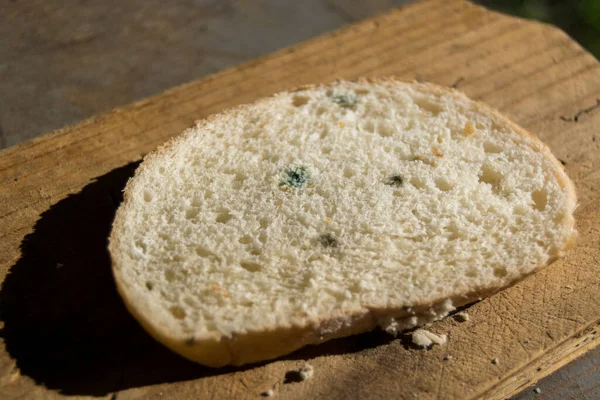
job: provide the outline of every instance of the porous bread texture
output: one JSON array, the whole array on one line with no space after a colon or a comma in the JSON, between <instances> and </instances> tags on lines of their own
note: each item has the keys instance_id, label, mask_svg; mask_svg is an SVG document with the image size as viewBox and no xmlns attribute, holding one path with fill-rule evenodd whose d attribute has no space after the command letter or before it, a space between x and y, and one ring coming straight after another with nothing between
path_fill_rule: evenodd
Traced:
<instances>
[{"instance_id":1,"label":"porous bread texture","mask_svg":"<svg viewBox=\"0 0 600 400\"><path fill-rule=\"evenodd\" d=\"M429 84L365 79L353 82L343 81L285 92L203 120L146 158L126 187L125 198L116 215L109 245L117 287L130 311L155 338L187 358L211 366L238 365L278 357L303 346L370 330L378 325L392 333L441 318L456 307L501 289L554 260L575 242L573 211L577 201L572 183L544 143L495 112L457 92Z\"/></svg>"}]
</instances>

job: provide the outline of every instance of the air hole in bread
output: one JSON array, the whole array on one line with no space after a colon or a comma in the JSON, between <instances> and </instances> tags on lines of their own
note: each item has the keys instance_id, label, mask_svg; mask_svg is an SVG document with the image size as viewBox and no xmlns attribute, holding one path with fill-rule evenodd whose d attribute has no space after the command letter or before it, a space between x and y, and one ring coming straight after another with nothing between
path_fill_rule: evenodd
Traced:
<instances>
[{"instance_id":1,"label":"air hole in bread","mask_svg":"<svg viewBox=\"0 0 600 400\"><path fill-rule=\"evenodd\" d=\"M217 216L215 220L216 222L225 224L233 218L233 215L228 212L230 211L226 209L222 209Z\"/></svg>"},{"instance_id":2,"label":"air hole in bread","mask_svg":"<svg viewBox=\"0 0 600 400\"><path fill-rule=\"evenodd\" d=\"M153 198L153 197L152 193L148 191L144 191L143 196L145 202L151 202Z\"/></svg>"},{"instance_id":3,"label":"air hole in bread","mask_svg":"<svg viewBox=\"0 0 600 400\"><path fill-rule=\"evenodd\" d=\"M268 236L266 232L264 231L262 231L259 235L259 240L261 243L265 243L267 240Z\"/></svg>"},{"instance_id":4,"label":"air hole in bread","mask_svg":"<svg viewBox=\"0 0 600 400\"><path fill-rule=\"evenodd\" d=\"M295 95L292 100L292 104L296 107L300 107L307 104L309 102L309 98L305 96Z\"/></svg>"},{"instance_id":5,"label":"air hole in bread","mask_svg":"<svg viewBox=\"0 0 600 400\"><path fill-rule=\"evenodd\" d=\"M250 254L256 256L258 256L262 254L262 250L260 248L256 247L255 247L251 249Z\"/></svg>"},{"instance_id":6,"label":"air hole in bread","mask_svg":"<svg viewBox=\"0 0 600 400\"><path fill-rule=\"evenodd\" d=\"M345 178L352 178L355 174L355 172L351 167L347 166L345 167L344 168L343 173Z\"/></svg>"},{"instance_id":7,"label":"air hole in bread","mask_svg":"<svg viewBox=\"0 0 600 400\"><path fill-rule=\"evenodd\" d=\"M249 177L243 173L239 172L238 171L235 175L234 181L242 182L246 180Z\"/></svg>"},{"instance_id":8,"label":"air hole in bread","mask_svg":"<svg viewBox=\"0 0 600 400\"><path fill-rule=\"evenodd\" d=\"M488 141L487 141L483 143L483 146L484 152L489 153L501 153L503 150L501 146L495 143Z\"/></svg>"},{"instance_id":9,"label":"air hole in bread","mask_svg":"<svg viewBox=\"0 0 600 400\"><path fill-rule=\"evenodd\" d=\"M252 243L253 239L251 236L247 235L245 235L239 239L239 242L242 244L248 244Z\"/></svg>"},{"instance_id":10,"label":"air hole in bread","mask_svg":"<svg viewBox=\"0 0 600 400\"><path fill-rule=\"evenodd\" d=\"M172 269L165 269L164 274L165 278L168 282L172 282L177 280L177 277L175 271Z\"/></svg>"},{"instance_id":11,"label":"air hole in bread","mask_svg":"<svg viewBox=\"0 0 600 400\"><path fill-rule=\"evenodd\" d=\"M201 205L202 201L200 197L196 196L195 195L191 202L191 206L194 207L199 207Z\"/></svg>"},{"instance_id":12,"label":"air hole in bread","mask_svg":"<svg viewBox=\"0 0 600 400\"><path fill-rule=\"evenodd\" d=\"M147 247L145 243L139 240L135 241L135 246L140 252L145 253L146 253L147 249Z\"/></svg>"},{"instance_id":13,"label":"air hole in bread","mask_svg":"<svg viewBox=\"0 0 600 400\"><path fill-rule=\"evenodd\" d=\"M195 207L191 207L186 210L185 218L189 220L195 218L199 213L199 208Z\"/></svg>"},{"instance_id":14,"label":"air hole in bread","mask_svg":"<svg viewBox=\"0 0 600 400\"><path fill-rule=\"evenodd\" d=\"M321 130L320 137L321 139L325 139L329 133L329 129L327 127L323 127Z\"/></svg>"},{"instance_id":15,"label":"air hole in bread","mask_svg":"<svg viewBox=\"0 0 600 400\"><path fill-rule=\"evenodd\" d=\"M484 164L481 169L479 176L479 182L488 184L492 186L492 190L496 193L499 189L499 185L503 177L503 175L499 172L490 166L486 164Z\"/></svg>"},{"instance_id":16,"label":"air hole in bread","mask_svg":"<svg viewBox=\"0 0 600 400\"><path fill-rule=\"evenodd\" d=\"M459 239L464 239L464 234L455 226L452 225L444 227L444 232L445 230L448 234L447 238L449 241L453 241Z\"/></svg>"},{"instance_id":17,"label":"air hole in bread","mask_svg":"<svg viewBox=\"0 0 600 400\"><path fill-rule=\"evenodd\" d=\"M363 129L366 131L371 133L375 131L375 126L372 120L367 120L363 125Z\"/></svg>"},{"instance_id":18,"label":"air hole in bread","mask_svg":"<svg viewBox=\"0 0 600 400\"><path fill-rule=\"evenodd\" d=\"M399 159L402 160L412 160L412 155L407 154L410 152L404 147L400 146L396 146L393 151L394 151L395 154L397 154Z\"/></svg>"},{"instance_id":19,"label":"air hole in bread","mask_svg":"<svg viewBox=\"0 0 600 400\"><path fill-rule=\"evenodd\" d=\"M146 283L146 288L151 291L152 289L153 291L154 285L152 282L148 281Z\"/></svg>"},{"instance_id":20,"label":"air hole in bread","mask_svg":"<svg viewBox=\"0 0 600 400\"><path fill-rule=\"evenodd\" d=\"M507 276L508 274L508 272L506 268L504 267L498 267L494 269L494 276L501 278Z\"/></svg>"},{"instance_id":21,"label":"air hole in bread","mask_svg":"<svg viewBox=\"0 0 600 400\"><path fill-rule=\"evenodd\" d=\"M209 257L213 255L213 253L207 249L201 246L197 246L199 247L196 247L196 252L198 256L205 258Z\"/></svg>"},{"instance_id":22,"label":"air hole in bread","mask_svg":"<svg viewBox=\"0 0 600 400\"><path fill-rule=\"evenodd\" d=\"M266 217L263 217L259 219L259 221L260 227L264 229L268 227L271 222L270 218Z\"/></svg>"},{"instance_id":23,"label":"air hole in bread","mask_svg":"<svg viewBox=\"0 0 600 400\"><path fill-rule=\"evenodd\" d=\"M385 137L389 137L393 135L394 130L392 126L388 123L384 121L381 121L377 126L377 132L380 136Z\"/></svg>"},{"instance_id":24,"label":"air hole in bread","mask_svg":"<svg viewBox=\"0 0 600 400\"><path fill-rule=\"evenodd\" d=\"M543 211L546 209L547 201L547 192L544 190L536 190L532 192L531 197L534 203L534 208L538 210L539 211Z\"/></svg>"},{"instance_id":25,"label":"air hole in bread","mask_svg":"<svg viewBox=\"0 0 600 400\"><path fill-rule=\"evenodd\" d=\"M235 190L239 190L242 186L242 182L238 181L235 181L235 179L232 183L232 188Z\"/></svg>"},{"instance_id":26,"label":"air hole in bread","mask_svg":"<svg viewBox=\"0 0 600 400\"><path fill-rule=\"evenodd\" d=\"M321 149L321 153L324 154L330 154L332 150L332 148L328 146L323 146Z\"/></svg>"},{"instance_id":27,"label":"air hole in bread","mask_svg":"<svg viewBox=\"0 0 600 400\"><path fill-rule=\"evenodd\" d=\"M454 185L445 179L443 178L437 178L435 181L436 187L442 191L450 191L452 188L453 190Z\"/></svg>"},{"instance_id":28,"label":"air hole in bread","mask_svg":"<svg viewBox=\"0 0 600 400\"><path fill-rule=\"evenodd\" d=\"M319 106L315 111L315 115L317 116L321 116L328 110L325 107Z\"/></svg>"},{"instance_id":29,"label":"air hole in bread","mask_svg":"<svg viewBox=\"0 0 600 400\"><path fill-rule=\"evenodd\" d=\"M244 261L242 262L240 262L240 266L244 269L249 272L257 272L261 270L262 268L263 267L259 264L254 262Z\"/></svg>"},{"instance_id":30,"label":"air hole in bread","mask_svg":"<svg viewBox=\"0 0 600 400\"><path fill-rule=\"evenodd\" d=\"M417 177L412 177L410 180L411 185L418 189L421 189L426 187L426 183L424 181Z\"/></svg>"},{"instance_id":31,"label":"air hole in bread","mask_svg":"<svg viewBox=\"0 0 600 400\"><path fill-rule=\"evenodd\" d=\"M183 298L183 302L187 305L193 308L196 308L198 305L198 303L192 298L188 296L187 296Z\"/></svg>"},{"instance_id":32,"label":"air hole in bread","mask_svg":"<svg viewBox=\"0 0 600 400\"><path fill-rule=\"evenodd\" d=\"M178 306L171 306L169 310L175 319L181 320L185 318L186 317L186 313L184 309L182 307Z\"/></svg>"},{"instance_id":33,"label":"air hole in bread","mask_svg":"<svg viewBox=\"0 0 600 400\"><path fill-rule=\"evenodd\" d=\"M315 254L310 255L307 260L310 263L321 259L322 257L322 255L320 254L315 253Z\"/></svg>"},{"instance_id":34,"label":"air hole in bread","mask_svg":"<svg viewBox=\"0 0 600 400\"><path fill-rule=\"evenodd\" d=\"M426 113L430 114L432 116L437 116L442 110L439 104L437 104L433 103L427 99L423 98L416 98L414 101L415 105L417 105L420 109Z\"/></svg>"}]
</instances>

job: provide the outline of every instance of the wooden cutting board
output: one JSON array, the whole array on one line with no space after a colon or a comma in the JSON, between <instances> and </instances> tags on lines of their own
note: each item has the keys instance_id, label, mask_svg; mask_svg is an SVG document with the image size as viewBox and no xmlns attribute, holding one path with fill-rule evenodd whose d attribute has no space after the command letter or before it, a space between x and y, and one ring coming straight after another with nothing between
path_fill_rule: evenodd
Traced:
<instances>
[{"instance_id":1,"label":"wooden cutting board","mask_svg":"<svg viewBox=\"0 0 600 400\"><path fill-rule=\"evenodd\" d=\"M505 398L600 343L600 132L600 63L567 36L553 27L500 15L460 0L427 0L350 26L315 39L0 152L0 338L0 398L58 398L65 396L119 398L258 398L261 392L272 388L279 399L310 398L336 399L359 398ZM121 190L143 155L192 124L194 120L226 108L302 84L327 81L340 77L392 75L455 87L501 111L548 143L576 184L580 201L577 216L580 235L577 246L563 259L518 284L468 308L470 320L462 323L450 318L433 324L431 331L448 334L448 344L423 351L412 347L406 336L395 339L376 331L306 348L279 360L244 368L208 369L183 360L149 338L126 312L113 287L106 244L114 212L121 199ZM315 367L314 378L299 383L291 372L307 360Z\"/></svg>"}]
</instances>

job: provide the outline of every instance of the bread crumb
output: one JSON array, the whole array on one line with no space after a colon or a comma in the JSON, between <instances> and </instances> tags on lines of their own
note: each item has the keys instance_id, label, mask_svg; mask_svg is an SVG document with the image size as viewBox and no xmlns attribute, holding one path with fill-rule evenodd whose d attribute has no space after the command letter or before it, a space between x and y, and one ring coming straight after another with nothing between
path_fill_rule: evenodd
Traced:
<instances>
[{"instance_id":1,"label":"bread crumb","mask_svg":"<svg viewBox=\"0 0 600 400\"><path fill-rule=\"evenodd\" d=\"M443 359L443 360L448 361L448 360L452 360L453 357L450 355L445 355Z\"/></svg>"},{"instance_id":2,"label":"bread crumb","mask_svg":"<svg viewBox=\"0 0 600 400\"><path fill-rule=\"evenodd\" d=\"M497 358L495 358L492 360L492 364L496 365L499 364L499 359Z\"/></svg>"},{"instance_id":3,"label":"bread crumb","mask_svg":"<svg viewBox=\"0 0 600 400\"><path fill-rule=\"evenodd\" d=\"M426 330L422 329L416 329L412 334L412 343L418 346L424 347L428 347L434 344L442 345L446 344L447 340L447 335L438 335Z\"/></svg>"},{"instance_id":4,"label":"bread crumb","mask_svg":"<svg viewBox=\"0 0 600 400\"><path fill-rule=\"evenodd\" d=\"M435 156L439 157L443 157L444 156L442 152L440 151L438 147L434 146L432 146L432 152L433 152Z\"/></svg>"},{"instance_id":5,"label":"bread crumb","mask_svg":"<svg viewBox=\"0 0 600 400\"><path fill-rule=\"evenodd\" d=\"M475 133L475 129L474 128L471 124L467 122L464 127L463 131L465 136L470 136L474 134Z\"/></svg>"},{"instance_id":6,"label":"bread crumb","mask_svg":"<svg viewBox=\"0 0 600 400\"><path fill-rule=\"evenodd\" d=\"M537 387L533 389L534 393L539 394L541 393L541 389Z\"/></svg>"},{"instance_id":7,"label":"bread crumb","mask_svg":"<svg viewBox=\"0 0 600 400\"><path fill-rule=\"evenodd\" d=\"M266 397L270 397L274 396L274 391L271 389L268 390L261 393L261 396Z\"/></svg>"},{"instance_id":8,"label":"bread crumb","mask_svg":"<svg viewBox=\"0 0 600 400\"><path fill-rule=\"evenodd\" d=\"M456 321L460 322L464 322L469 321L469 317L470 318L468 313L463 311L463 312L456 313L454 317Z\"/></svg>"},{"instance_id":9,"label":"bread crumb","mask_svg":"<svg viewBox=\"0 0 600 400\"><path fill-rule=\"evenodd\" d=\"M279 206L282 204L282 200L281 199L277 199L274 201L274 205Z\"/></svg>"},{"instance_id":10,"label":"bread crumb","mask_svg":"<svg viewBox=\"0 0 600 400\"><path fill-rule=\"evenodd\" d=\"M437 136L437 142L441 144L443 141L442 137L441 136Z\"/></svg>"},{"instance_id":11,"label":"bread crumb","mask_svg":"<svg viewBox=\"0 0 600 400\"><path fill-rule=\"evenodd\" d=\"M338 121L338 126L341 128L343 128L345 125L343 121Z\"/></svg>"},{"instance_id":12,"label":"bread crumb","mask_svg":"<svg viewBox=\"0 0 600 400\"><path fill-rule=\"evenodd\" d=\"M326 216L325 221L327 224L331 224L332 220L330 217L327 217Z\"/></svg>"},{"instance_id":13,"label":"bread crumb","mask_svg":"<svg viewBox=\"0 0 600 400\"><path fill-rule=\"evenodd\" d=\"M314 369L310 364L306 363L305 363L303 367L299 369L299 375L301 380L304 381L310 379L314 374Z\"/></svg>"}]
</instances>

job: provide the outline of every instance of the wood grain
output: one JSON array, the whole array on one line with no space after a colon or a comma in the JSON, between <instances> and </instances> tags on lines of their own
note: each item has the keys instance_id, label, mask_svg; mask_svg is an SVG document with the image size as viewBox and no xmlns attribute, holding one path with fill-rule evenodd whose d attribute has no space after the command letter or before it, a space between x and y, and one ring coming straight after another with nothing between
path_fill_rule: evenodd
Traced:
<instances>
[{"instance_id":1,"label":"wood grain","mask_svg":"<svg viewBox=\"0 0 600 400\"><path fill-rule=\"evenodd\" d=\"M600 109L593 108L600 97L600 64L562 32L549 26L502 16L460 0L427 0L359 23L128 106L0 152L0 274L4 277L0 295L3 343L0 354L0 398L58 398L67 395L131 398L255 398L264 390L274 387L279 398L505 398L599 343L600 290L600 137L594 129L600 122ZM490 104L535 133L548 143L576 184L580 200L577 217L580 236L576 248L563 259L518 284L469 308L470 320L461 324L450 318L434 324L430 330L449 334L449 344L426 351L411 348L406 338L393 339L378 331L307 348L280 360L240 369L209 370L180 359L149 339L124 310L114 290L105 247L114 211L120 200L120 191L141 156L197 120L217 111L298 85L337 78L390 75L456 86L474 98ZM286 372L300 367L306 359L316 368L311 381L285 383Z\"/></svg>"}]
</instances>

